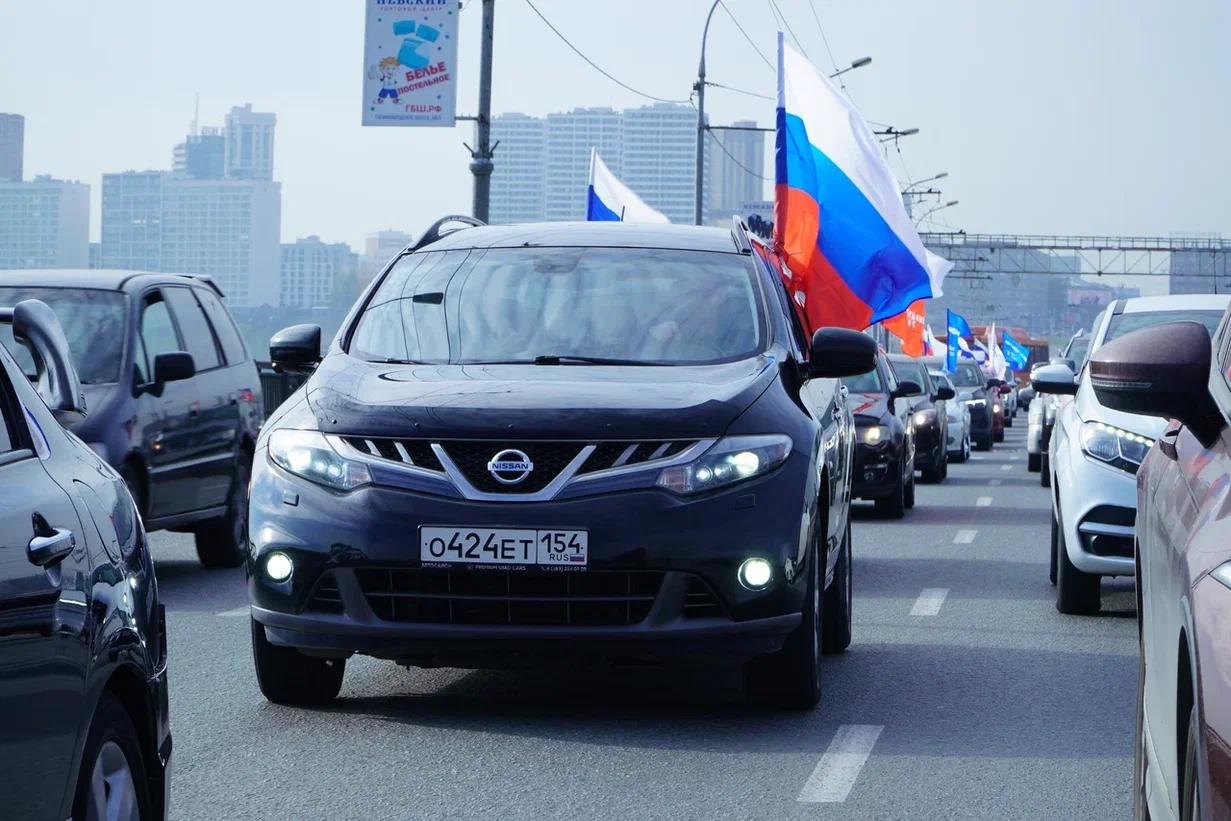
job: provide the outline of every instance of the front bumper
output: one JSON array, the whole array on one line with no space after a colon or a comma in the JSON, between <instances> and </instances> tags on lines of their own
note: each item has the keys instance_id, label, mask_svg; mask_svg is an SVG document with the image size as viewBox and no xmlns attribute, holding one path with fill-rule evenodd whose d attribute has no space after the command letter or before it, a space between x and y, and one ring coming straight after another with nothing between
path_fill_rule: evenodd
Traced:
<instances>
[{"instance_id":1,"label":"front bumper","mask_svg":"<svg viewBox=\"0 0 1231 821\"><path fill-rule=\"evenodd\" d=\"M854 449L854 469L852 485L852 497L860 499L876 499L891 495L902 482L901 446L891 441L874 446L859 442Z\"/></svg>"},{"instance_id":2,"label":"front bumper","mask_svg":"<svg viewBox=\"0 0 1231 821\"><path fill-rule=\"evenodd\" d=\"M1028 422L1026 438L1026 449L1028 454L1035 455L1041 453L1041 446L1042 426L1041 422Z\"/></svg>"},{"instance_id":3,"label":"front bumper","mask_svg":"<svg viewBox=\"0 0 1231 821\"><path fill-rule=\"evenodd\" d=\"M774 472L711 494L685 499L657 489L635 489L546 502L477 502L373 485L343 495L304 481L270 464L263 450L255 458L249 519L253 542L248 568L253 617L264 626L270 642L330 655L363 653L425 666L509 666L524 657L577 655L663 659L699 655L715 658L751 656L774 651L800 621L806 586L801 546L810 545L816 506L806 503L808 458L797 452ZM588 564L580 573L554 573L532 567L518 569L423 568L419 559L419 526L586 529L589 533ZM751 555L770 559L775 579L762 591L750 591L737 582L737 567ZM291 555L295 570L290 580L279 585L260 571L262 555L276 549ZM570 596L602 582L610 609ZM605 587L616 577L628 577L629 592ZM329 580L328 608L318 595ZM633 596L633 585L650 585ZM560 580L580 576L577 584Z\"/></svg>"},{"instance_id":4,"label":"front bumper","mask_svg":"<svg viewBox=\"0 0 1231 821\"><path fill-rule=\"evenodd\" d=\"M970 406L970 423L972 436L976 437L989 434L993 432L992 412L988 406Z\"/></svg>"},{"instance_id":5,"label":"front bumper","mask_svg":"<svg viewBox=\"0 0 1231 821\"><path fill-rule=\"evenodd\" d=\"M915 428L916 467L920 469L924 464L939 467L942 461L946 444L940 433L938 420L933 420L929 423Z\"/></svg>"},{"instance_id":6,"label":"front bumper","mask_svg":"<svg viewBox=\"0 0 1231 821\"><path fill-rule=\"evenodd\" d=\"M1070 437L1058 444L1053 485L1068 554L1073 565L1085 573L1113 576L1134 575L1135 569L1132 548L1135 531L1135 516L1137 499L1136 478L1133 474L1095 461L1086 456Z\"/></svg>"}]
</instances>

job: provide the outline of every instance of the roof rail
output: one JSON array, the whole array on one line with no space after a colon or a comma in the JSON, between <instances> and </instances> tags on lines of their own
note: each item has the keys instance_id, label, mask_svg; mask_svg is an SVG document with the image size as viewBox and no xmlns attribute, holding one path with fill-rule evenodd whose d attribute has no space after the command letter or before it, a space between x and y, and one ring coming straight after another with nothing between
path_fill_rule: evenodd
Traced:
<instances>
[{"instance_id":1,"label":"roof rail","mask_svg":"<svg viewBox=\"0 0 1231 821\"><path fill-rule=\"evenodd\" d=\"M461 223L468 227L481 227L487 224L473 217L462 215L447 215L437 220L410 246L405 250L412 252L435 242L448 234L460 229L454 229L454 231L442 231L443 226L455 222Z\"/></svg>"},{"instance_id":2,"label":"roof rail","mask_svg":"<svg viewBox=\"0 0 1231 821\"><path fill-rule=\"evenodd\" d=\"M748 227L742 217L738 215L733 215L732 219L731 236L738 252L743 253L751 253L753 249Z\"/></svg>"},{"instance_id":3,"label":"roof rail","mask_svg":"<svg viewBox=\"0 0 1231 821\"><path fill-rule=\"evenodd\" d=\"M207 286L220 298L225 298L225 294L221 291L220 287L216 282L211 275L203 274L188 274L181 274L198 281Z\"/></svg>"}]
</instances>

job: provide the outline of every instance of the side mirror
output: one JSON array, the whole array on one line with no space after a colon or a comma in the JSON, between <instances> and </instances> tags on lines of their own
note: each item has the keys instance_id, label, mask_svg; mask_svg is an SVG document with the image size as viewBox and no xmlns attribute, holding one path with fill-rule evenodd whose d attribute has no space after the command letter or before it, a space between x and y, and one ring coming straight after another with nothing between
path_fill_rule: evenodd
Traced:
<instances>
[{"instance_id":1,"label":"side mirror","mask_svg":"<svg viewBox=\"0 0 1231 821\"><path fill-rule=\"evenodd\" d=\"M1077 384L1073 370L1064 364L1049 364L1036 370L1032 379L1032 383L1037 393L1043 393L1063 395L1075 395L1077 391Z\"/></svg>"},{"instance_id":2,"label":"side mirror","mask_svg":"<svg viewBox=\"0 0 1231 821\"><path fill-rule=\"evenodd\" d=\"M872 371L875 367L878 346L873 338L864 333L847 329L826 327L818 329L812 337L809 376L815 378L837 378L862 374Z\"/></svg>"},{"instance_id":3,"label":"side mirror","mask_svg":"<svg viewBox=\"0 0 1231 821\"><path fill-rule=\"evenodd\" d=\"M310 324L301 324L286 328L276 333L270 340L270 360L277 371L292 373L310 373L321 360L320 346L321 340L321 326Z\"/></svg>"},{"instance_id":4,"label":"side mirror","mask_svg":"<svg viewBox=\"0 0 1231 821\"><path fill-rule=\"evenodd\" d=\"M939 401L945 401L954 399L956 395L954 389L946 385L943 385L936 389L935 399Z\"/></svg>"},{"instance_id":5,"label":"side mirror","mask_svg":"<svg viewBox=\"0 0 1231 821\"><path fill-rule=\"evenodd\" d=\"M60 322L50 307L42 301L31 299L17 303L14 307L0 310L0 321L12 322L14 339L29 350L35 364L37 389L59 423L66 427L81 421L86 416L86 404L67 341Z\"/></svg>"},{"instance_id":6,"label":"side mirror","mask_svg":"<svg viewBox=\"0 0 1231 821\"><path fill-rule=\"evenodd\" d=\"M1181 321L1144 328L1114 340L1098 350L1090 359L1090 381L1098 400L1107 407L1131 413L1177 419L1194 433L1203 446L1210 447L1222 429L1224 420L1208 388L1212 354L1210 335L1203 324L1193 321Z\"/></svg>"},{"instance_id":7,"label":"side mirror","mask_svg":"<svg viewBox=\"0 0 1231 821\"><path fill-rule=\"evenodd\" d=\"M1006 384L1001 384L999 388L999 393L1002 395L1008 395L1012 393L1012 387Z\"/></svg>"},{"instance_id":8,"label":"side mirror","mask_svg":"<svg viewBox=\"0 0 1231 821\"><path fill-rule=\"evenodd\" d=\"M896 388L890 393L890 398L898 398L919 395L923 394L923 389L918 383L911 380L900 380Z\"/></svg>"},{"instance_id":9,"label":"side mirror","mask_svg":"<svg viewBox=\"0 0 1231 821\"><path fill-rule=\"evenodd\" d=\"M156 353L153 364L153 380L155 384L160 386L170 382L188 379L195 375L195 365L192 354L182 351Z\"/></svg>"}]
</instances>

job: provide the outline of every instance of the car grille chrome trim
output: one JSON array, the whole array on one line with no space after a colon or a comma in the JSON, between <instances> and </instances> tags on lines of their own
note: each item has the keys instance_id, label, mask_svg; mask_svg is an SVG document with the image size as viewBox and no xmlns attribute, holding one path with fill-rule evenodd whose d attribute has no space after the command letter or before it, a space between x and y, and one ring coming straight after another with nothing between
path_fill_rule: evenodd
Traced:
<instances>
[{"instance_id":1,"label":"car grille chrome trim","mask_svg":"<svg viewBox=\"0 0 1231 821\"><path fill-rule=\"evenodd\" d=\"M480 501L507 501L528 502L547 501L553 498L573 476L594 450L595 445L585 445L571 461L541 490L529 493L505 492L484 492L475 487L466 477L463 472L448 454L441 443L433 442L430 447L444 468L446 474L466 499Z\"/></svg>"},{"instance_id":2,"label":"car grille chrome trim","mask_svg":"<svg viewBox=\"0 0 1231 821\"><path fill-rule=\"evenodd\" d=\"M572 480L571 484L580 484L642 471L656 471L664 468L687 463L701 455L718 441L714 438L709 438L696 441L691 445L673 456L598 470L577 476Z\"/></svg>"},{"instance_id":3,"label":"car grille chrome trim","mask_svg":"<svg viewBox=\"0 0 1231 821\"><path fill-rule=\"evenodd\" d=\"M401 441L397 440L394 440L394 446L403 462L413 465L414 463Z\"/></svg>"},{"instance_id":4,"label":"car grille chrome trim","mask_svg":"<svg viewBox=\"0 0 1231 821\"><path fill-rule=\"evenodd\" d=\"M1085 521L1078 525L1078 531L1085 534L1111 536L1130 538L1134 538L1135 530L1133 526L1125 526L1095 522Z\"/></svg>"}]
</instances>

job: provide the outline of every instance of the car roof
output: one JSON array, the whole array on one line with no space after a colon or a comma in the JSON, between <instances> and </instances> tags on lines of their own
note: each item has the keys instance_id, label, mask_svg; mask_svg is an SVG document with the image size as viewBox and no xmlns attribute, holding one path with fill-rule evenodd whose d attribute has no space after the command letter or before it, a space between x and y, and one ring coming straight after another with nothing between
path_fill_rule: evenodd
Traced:
<instances>
[{"instance_id":1,"label":"car roof","mask_svg":"<svg viewBox=\"0 0 1231 821\"><path fill-rule=\"evenodd\" d=\"M738 253L730 229L664 224L643 224L616 222L553 222L474 227L449 232L437 240L420 248L418 252L443 250L524 247L594 247L657 248Z\"/></svg>"},{"instance_id":2,"label":"car roof","mask_svg":"<svg viewBox=\"0 0 1231 821\"><path fill-rule=\"evenodd\" d=\"M1137 313L1184 310L1225 310L1231 302L1231 295L1207 293L1208 294L1193 294L1135 297L1124 300L1121 313Z\"/></svg>"},{"instance_id":3,"label":"car roof","mask_svg":"<svg viewBox=\"0 0 1231 821\"><path fill-rule=\"evenodd\" d=\"M903 353L894 353L886 355L891 362L915 363L920 362L926 363L927 362L920 357L913 357Z\"/></svg>"},{"instance_id":4,"label":"car roof","mask_svg":"<svg viewBox=\"0 0 1231 821\"><path fill-rule=\"evenodd\" d=\"M130 286L142 286L155 283L198 284L211 285L209 278L187 274L157 273L153 272L109 269L0 269L0 287L24 286L29 287L69 287L121 291Z\"/></svg>"}]
</instances>

